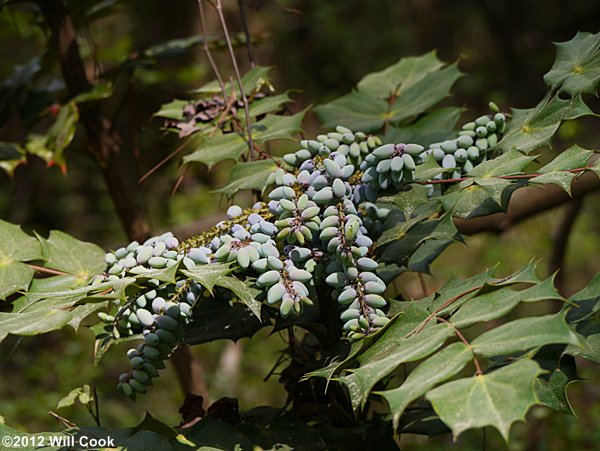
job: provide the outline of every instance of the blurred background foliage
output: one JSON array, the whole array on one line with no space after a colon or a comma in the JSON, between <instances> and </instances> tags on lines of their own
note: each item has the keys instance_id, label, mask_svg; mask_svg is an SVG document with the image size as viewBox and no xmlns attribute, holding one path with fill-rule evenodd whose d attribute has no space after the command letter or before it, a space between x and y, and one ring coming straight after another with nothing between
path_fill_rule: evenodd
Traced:
<instances>
[{"instance_id":1,"label":"blurred background foliage","mask_svg":"<svg viewBox=\"0 0 600 451\"><path fill-rule=\"evenodd\" d=\"M447 104L466 107L465 120L486 111L487 101L493 100L504 109L533 107L546 91L542 78L554 59L553 41L569 40L578 30L596 32L600 19L600 3L586 0L519 0L380 0L376 1L245 0L256 63L272 67L273 85L281 92L295 87L293 113L347 93L367 73L380 70L403 56L418 55L436 48L442 61L460 60L459 68L468 75L457 83ZM106 105L118 118L116 122L129 175L135 182L179 146L177 138L164 132L161 120L152 117L162 103L182 97L211 79L211 71L199 44L200 34L196 0L96 1L68 1L88 75L110 74L116 94ZM122 364L123 349L110 352L101 368L92 367L92 333L64 331L46 336L6 340L0 347L0 413L10 425L32 432L57 428L55 421L48 413L68 391L86 382L97 385L103 426L116 427L138 423L146 408L166 423L177 424L182 397L173 373L161 378L152 394L135 404L120 398L113 386ZM127 240L100 174L87 153L78 134L66 152L67 174L33 156L10 177L0 171L0 217L41 232L56 228L108 248ZM47 35L30 3L20 2L0 9L0 141L18 140L51 122L52 105L61 103L62 78L54 55L46 49ZM500 235L480 234L452 246L432 267L433 277L404 274L395 286L404 297L418 297L437 288L452 275L469 276L500 262L500 273L506 274L534 258L540 258L540 272L547 272L556 226L563 216L562 207L531 219ZM263 331L250 341L242 339L243 356L236 367L228 363L224 343L215 342L194 350L202 360L211 397L238 396L242 410L259 404L284 405L286 392L277 383L277 373L264 383L284 344L281 336ZM171 194L180 172L172 160L141 183L144 209L153 232L183 226L221 211L228 202L211 191L225 185L232 162L224 162L210 173L198 166L189 170L175 194ZM577 419L538 408L529 413L530 423L514 427L512 449L594 449L600 441L597 425L600 420L600 375L583 365L580 377L592 379L592 383L572 385L570 393ZM575 223L565 260L563 290L567 295L582 287L600 267L600 230L597 207L599 195L589 195ZM577 139L584 148L600 149L600 137L590 120L565 125L558 136ZM243 70L249 69L237 1L224 1L225 12ZM208 8L207 27L217 63L224 73L232 74L217 16ZM404 449L438 449L451 443L448 437L428 441L412 436L400 439ZM192 38L177 49L150 57L143 51L170 40ZM481 433L468 432L455 445L460 449L481 449ZM59 412L72 421L90 423L84 408L72 407ZM304 132L310 136L320 129L315 117L308 114ZM503 445L495 431L485 437L490 450ZM42 119L32 129L26 118ZM37 63L44 69L30 76Z\"/></svg>"}]
</instances>

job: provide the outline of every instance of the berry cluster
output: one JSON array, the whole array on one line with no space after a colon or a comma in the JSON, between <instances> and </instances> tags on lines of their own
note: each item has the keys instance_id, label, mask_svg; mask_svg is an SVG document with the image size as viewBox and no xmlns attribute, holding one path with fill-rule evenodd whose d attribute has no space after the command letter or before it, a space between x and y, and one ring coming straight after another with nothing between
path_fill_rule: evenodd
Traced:
<instances>
[{"instance_id":1,"label":"berry cluster","mask_svg":"<svg viewBox=\"0 0 600 451\"><path fill-rule=\"evenodd\" d=\"M115 337L142 333L145 342L128 353L133 370L120 376L119 390L133 398L136 393L142 393L184 335L183 326L192 319L192 308L199 298L211 295L178 269L191 269L199 265L228 263L237 278L264 291L265 303L283 317L302 314L304 306L315 304L317 287L329 286L338 304L341 329L350 340L358 340L386 325L386 284L378 275L373 245L389 212L375 203L384 191L401 189L413 180L416 167L430 154L445 168L454 169L451 177L460 176L488 157L487 150L497 142L505 128L505 116L497 111L494 117L483 116L465 125L456 139L424 146L416 144L383 144L378 138L338 126L334 132L318 136L316 140L302 140L300 149L283 157L285 164L270 174L267 185L273 187L264 202L259 202L247 210L235 205L227 210L228 219L217 224L210 230L181 243L169 233L149 239L141 245L137 241L106 255L107 270L91 282L110 281L133 275L138 277L139 292L118 308L117 315L99 314ZM176 283L162 283L152 276L152 272L177 265ZM225 290L215 294L230 299L234 294Z\"/></svg>"}]
</instances>

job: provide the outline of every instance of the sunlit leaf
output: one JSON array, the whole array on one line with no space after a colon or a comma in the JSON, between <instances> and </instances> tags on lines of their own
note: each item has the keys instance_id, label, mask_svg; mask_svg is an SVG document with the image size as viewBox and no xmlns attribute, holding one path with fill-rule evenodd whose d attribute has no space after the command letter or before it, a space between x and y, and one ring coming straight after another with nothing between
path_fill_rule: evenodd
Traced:
<instances>
[{"instance_id":1,"label":"sunlit leaf","mask_svg":"<svg viewBox=\"0 0 600 451\"><path fill-rule=\"evenodd\" d=\"M570 99L562 99L557 96L550 98L545 97L536 107L529 109L512 109L512 118L508 122L506 132L495 148L504 152L514 149L527 153L550 144L551 139L557 131L562 122L594 114L583 101L580 95Z\"/></svg>"},{"instance_id":2,"label":"sunlit leaf","mask_svg":"<svg viewBox=\"0 0 600 451\"><path fill-rule=\"evenodd\" d=\"M245 190L252 189L261 190L265 188L266 182L270 174L278 167L274 159L269 159L252 162L240 163L234 166L231 171L229 177L228 184L215 192L226 194L227 197L231 197L241 190Z\"/></svg>"},{"instance_id":3,"label":"sunlit leaf","mask_svg":"<svg viewBox=\"0 0 600 451\"><path fill-rule=\"evenodd\" d=\"M574 96L584 93L596 93L600 79L600 33L594 34L586 32L578 32L574 38L565 42L555 43L556 49L556 59L551 69L544 77L544 81L554 89L562 91Z\"/></svg>"},{"instance_id":4,"label":"sunlit leaf","mask_svg":"<svg viewBox=\"0 0 600 451\"><path fill-rule=\"evenodd\" d=\"M524 420L526 414L530 407L537 403L533 387L535 381L541 370L537 364L530 360L521 360L499 369L488 374L480 375L447 383L428 392L426 396L431 402L436 412L440 417L452 430L455 438L467 429L492 426L499 430L504 439L508 441L510 428L514 422Z\"/></svg>"},{"instance_id":5,"label":"sunlit leaf","mask_svg":"<svg viewBox=\"0 0 600 451\"><path fill-rule=\"evenodd\" d=\"M482 334L473 340L471 344L476 354L488 357L511 354L517 352L523 351L548 344L559 343L578 345L578 340L566 323L564 315L560 313L553 315L549 315L538 317L517 319Z\"/></svg>"},{"instance_id":6,"label":"sunlit leaf","mask_svg":"<svg viewBox=\"0 0 600 451\"><path fill-rule=\"evenodd\" d=\"M404 382L397 388L378 393L385 398L393 415L394 427L397 429L400 417L410 403L426 393L434 387L455 375L464 368L467 363L472 360L472 352L462 343L453 343L424 361L412 370Z\"/></svg>"}]
</instances>

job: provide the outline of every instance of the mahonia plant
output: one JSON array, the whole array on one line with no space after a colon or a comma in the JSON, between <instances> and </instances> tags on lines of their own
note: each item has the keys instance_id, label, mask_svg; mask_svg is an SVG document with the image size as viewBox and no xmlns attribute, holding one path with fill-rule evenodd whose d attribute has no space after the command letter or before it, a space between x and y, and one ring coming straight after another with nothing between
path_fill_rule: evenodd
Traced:
<instances>
[{"instance_id":1,"label":"mahonia plant","mask_svg":"<svg viewBox=\"0 0 600 451\"><path fill-rule=\"evenodd\" d=\"M283 164L270 174L266 186L274 186L266 198L247 209L234 205L227 210L228 219L217 224L210 230L181 243L170 233L151 238L142 244L135 242L105 255L106 270L92 279L92 284L114 281L130 276L142 276L140 290L123 301L115 301L115 314L98 313L115 339L143 334L143 343L127 352L132 369L119 377L118 390L132 399L144 392L165 365L164 361L183 340L185 324L193 320L192 309L204 297L231 299L236 294L222 287L211 292L179 270L190 270L203 265L228 264L234 275L264 292L267 305L275 309L282 318L302 314L305 307L315 304L318 286L328 285L338 303L341 332L351 341L359 340L379 330L390 321L386 316L385 282L377 274L378 265L373 244L380 234L389 210L376 205L376 200L389 190L399 190L413 180L414 171L431 154L448 172L439 175L456 179L493 155L487 151L501 139L507 117L491 104L494 116L485 115L465 125L455 139L425 146L408 143L385 144L377 137L338 126L334 131L300 143L300 149L283 157ZM154 271L173 267L176 271L176 282L165 282L153 277ZM435 196L440 193L432 188L429 195Z\"/></svg>"}]
</instances>

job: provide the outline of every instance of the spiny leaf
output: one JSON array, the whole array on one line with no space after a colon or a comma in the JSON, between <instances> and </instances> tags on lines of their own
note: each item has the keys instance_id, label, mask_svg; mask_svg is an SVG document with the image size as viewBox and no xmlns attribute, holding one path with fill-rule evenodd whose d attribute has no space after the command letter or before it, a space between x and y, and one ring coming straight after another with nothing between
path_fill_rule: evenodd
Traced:
<instances>
[{"instance_id":1,"label":"spiny leaf","mask_svg":"<svg viewBox=\"0 0 600 451\"><path fill-rule=\"evenodd\" d=\"M414 118L428 109L435 105L450 94L450 90L453 85L463 74L458 68L457 64L453 63L443 69L430 73L410 87L401 90L389 113L386 115L386 119L395 124ZM424 97L423 93L428 93Z\"/></svg>"},{"instance_id":2,"label":"spiny leaf","mask_svg":"<svg viewBox=\"0 0 600 451\"><path fill-rule=\"evenodd\" d=\"M216 192L225 194L227 197L231 197L241 190L255 189L260 190L264 189L268 177L277 167L276 160L272 159L264 160L250 162L240 163L234 166L230 173L228 183L225 187L215 191Z\"/></svg>"},{"instance_id":3,"label":"spiny leaf","mask_svg":"<svg viewBox=\"0 0 600 451\"><path fill-rule=\"evenodd\" d=\"M445 66L431 53L418 57L404 58L394 65L378 73L368 75L359 83L356 90L327 104L316 107L315 111L325 127L332 128L339 123L352 129L372 132L380 129L386 124L397 124L414 119L447 96L451 87L462 74L458 69L456 64Z\"/></svg>"},{"instance_id":4,"label":"spiny leaf","mask_svg":"<svg viewBox=\"0 0 600 451\"><path fill-rule=\"evenodd\" d=\"M476 354L488 357L511 354L517 352L523 351L548 344L561 343L577 345L578 341L576 336L566 324L563 313L530 318L523 318L515 320L484 333L472 341L472 348Z\"/></svg>"},{"instance_id":5,"label":"spiny leaf","mask_svg":"<svg viewBox=\"0 0 600 451\"><path fill-rule=\"evenodd\" d=\"M232 271L229 264L210 264L208 265L201 265L189 270L182 270L183 274L205 287L208 290L212 292L212 290L219 280L224 277Z\"/></svg>"},{"instance_id":6,"label":"spiny leaf","mask_svg":"<svg viewBox=\"0 0 600 451\"><path fill-rule=\"evenodd\" d=\"M63 291L78 288L87 285L87 281L72 275L59 275L55 276L33 279L27 291L29 293L37 293L59 291ZM16 307L16 302L12 304Z\"/></svg>"},{"instance_id":7,"label":"spiny leaf","mask_svg":"<svg viewBox=\"0 0 600 451\"><path fill-rule=\"evenodd\" d=\"M136 278L159 278L160 281L161 274L159 272L151 271L142 276L130 277L125 277L119 280L103 282L98 284L88 285L75 289L44 292L28 292L27 296L30 300L35 301L52 298L71 298L79 296L85 297L108 290L113 290L116 292L122 290L136 282ZM167 268L165 269L169 270L172 268ZM161 272L165 270L157 270ZM176 265L172 267L173 269Z\"/></svg>"},{"instance_id":8,"label":"spiny leaf","mask_svg":"<svg viewBox=\"0 0 600 451\"><path fill-rule=\"evenodd\" d=\"M555 44L557 53L555 62L550 70L544 77L544 81L554 89L575 96L582 93L596 93L600 79L600 33L594 34L579 31L574 38L568 41Z\"/></svg>"},{"instance_id":9,"label":"spiny leaf","mask_svg":"<svg viewBox=\"0 0 600 451\"><path fill-rule=\"evenodd\" d=\"M492 280L491 282L495 286L501 286L519 283L531 283L533 284L541 282L538 276L536 275L537 261L531 260L528 264L518 270L514 273L506 277L501 278Z\"/></svg>"},{"instance_id":10,"label":"spiny leaf","mask_svg":"<svg viewBox=\"0 0 600 451\"><path fill-rule=\"evenodd\" d=\"M406 219L410 219L413 213L416 209L418 207L429 202L429 188L425 186L417 184L412 184L407 191L399 191L396 195L383 197L378 199L378 202L385 203L391 203L398 207L403 213Z\"/></svg>"},{"instance_id":11,"label":"spiny leaf","mask_svg":"<svg viewBox=\"0 0 600 451\"><path fill-rule=\"evenodd\" d=\"M391 327L376 343L357 358L360 364L359 368L353 369L350 375L340 377L336 379L347 387L352 405L355 409L364 406L371 390L377 382L388 375L401 364L421 359L428 356L441 346L447 339L454 334L454 330L450 325L443 323L427 327L418 334L405 338L405 334L399 335L397 331L404 329Z\"/></svg>"},{"instance_id":12,"label":"spiny leaf","mask_svg":"<svg viewBox=\"0 0 600 451\"><path fill-rule=\"evenodd\" d=\"M577 175L567 171L569 170L584 167L594 151L584 149L576 145L574 145L560 154L550 162L537 171L543 175L530 179L529 184L538 184L555 183L565 190L569 195L571 192L571 182Z\"/></svg>"},{"instance_id":13,"label":"spiny leaf","mask_svg":"<svg viewBox=\"0 0 600 451\"><path fill-rule=\"evenodd\" d=\"M192 146L198 149L183 158L184 163L196 162L206 164L210 170L215 164L225 160L236 160L240 158L243 153L247 150L247 143L239 133L229 133L228 134L216 135L206 142L206 138L198 134L192 136Z\"/></svg>"},{"instance_id":14,"label":"spiny leaf","mask_svg":"<svg viewBox=\"0 0 600 451\"><path fill-rule=\"evenodd\" d=\"M575 119L580 117L594 114L583 101L580 95L570 99L563 99L555 96L549 99L546 97L535 107L531 109L512 109L512 118L508 123L506 132L495 148L505 152L512 149L516 149L528 154L534 150L549 145L550 141L563 121Z\"/></svg>"},{"instance_id":15,"label":"spiny leaf","mask_svg":"<svg viewBox=\"0 0 600 451\"><path fill-rule=\"evenodd\" d=\"M544 281L529 288L523 290L517 291L507 287L476 296L470 299L460 307L457 312L453 314L450 320L456 327L461 328L468 327L474 324L502 317L513 309L519 302L534 302L555 299L561 300L562 296L558 292L554 286L553 281L554 277L550 277Z\"/></svg>"},{"instance_id":16,"label":"spiny leaf","mask_svg":"<svg viewBox=\"0 0 600 451\"><path fill-rule=\"evenodd\" d=\"M429 239L421 244L409 258L407 266L409 270L426 274L431 274L430 265L446 248L456 240L456 238L450 238L446 239Z\"/></svg>"},{"instance_id":17,"label":"spiny leaf","mask_svg":"<svg viewBox=\"0 0 600 451\"><path fill-rule=\"evenodd\" d=\"M4 299L8 296L20 290L25 290L33 278L34 272L28 265L21 263L26 261L39 260L43 258L40 246L37 240L24 232L19 226L0 220L0 299Z\"/></svg>"},{"instance_id":18,"label":"spiny leaf","mask_svg":"<svg viewBox=\"0 0 600 451\"><path fill-rule=\"evenodd\" d=\"M35 273L33 269L27 265L19 262L11 262L8 264L3 264L0 261L0 300L5 299L10 295L19 291L27 289Z\"/></svg>"},{"instance_id":19,"label":"spiny leaf","mask_svg":"<svg viewBox=\"0 0 600 451\"><path fill-rule=\"evenodd\" d=\"M574 305L574 308L569 308L567 314L567 319L569 323L575 324L585 320L593 316L596 312L600 311L600 305L598 301L600 300L600 272L595 275L585 287L570 297L570 305Z\"/></svg>"},{"instance_id":20,"label":"spiny leaf","mask_svg":"<svg viewBox=\"0 0 600 451\"><path fill-rule=\"evenodd\" d=\"M242 83L243 89L246 95L249 95L262 86L268 83L268 74L271 69L270 67L257 66L242 76ZM222 92L221 88L217 80L214 80L195 90L191 93L206 94L221 94ZM224 88L228 96L231 92L235 92L238 97L240 96L240 91L236 82L226 82Z\"/></svg>"},{"instance_id":21,"label":"spiny leaf","mask_svg":"<svg viewBox=\"0 0 600 451\"><path fill-rule=\"evenodd\" d=\"M72 319L68 322L68 326L72 328L76 332L78 331L82 321L94 313L95 313L106 308L106 303L99 302L95 303L85 303L81 305L76 305L71 311Z\"/></svg>"},{"instance_id":22,"label":"spiny leaf","mask_svg":"<svg viewBox=\"0 0 600 451\"><path fill-rule=\"evenodd\" d=\"M252 312L259 320L261 317L262 302L256 300L256 296L262 292L260 290L250 287L246 284L232 276L225 276L216 281L215 285L228 289L234 293Z\"/></svg>"},{"instance_id":23,"label":"spiny leaf","mask_svg":"<svg viewBox=\"0 0 600 451\"><path fill-rule=\"evenodd\" d=\"M598 272L585 288L571 296L569 300L575 305L567 309L567 320L573 330L577 333L580 338L580 346L568 346L565 352L571 355L581 357L600 364L600 274Z\"/></svg>"},{"instance_id":24,"label":"spiny leaf","mask_svg":"<svg viewBox=\"0 0 600 451\"><path fill-rule=\"evenodd\" d=\"M571 195L571 185L573 180L576 176L576 174L570 172L564 171L555 171L532 178L529 180L529 184L537 185L548 184L555 184L557 185L570 195Z\"/></svg>"},{"instance_id":25,"label":"spiny leaf","mask_svg":"<svg viewBox=\"0 0 600 451\"><path fill-rule=\"evenodd\" d=\"M446 215L432 220L424 220L430 215L423 215L423 217L415 218L404 223L400 223L385 231L377 242L377 247L382 248L381 257L381 262L391 262L406 266L411 264L411 258L422 246L431 241L437 241L431 246L443 248L455 240L459 240L460 236L450 216ZM430 258L420 253L412 260L412 269L427 272ZM439 255L429 247L432 252L430 257Z\"/></svg>"},{"instance_id":26,"label":"spiny leaf","mask_svg":"<svg viewBox=\"0 0 600 451\"><path fill-rule=\"evenodd\" d=\"M183 108L191 102L187 100L183 100L175 99L167 103L162 104L160 110L153 114L155 116L163 118L175 120L179 120L179 121L183 119Z\"/></svg>"},{"instance_id":27,"label":"spiny leaf","mask_svg":"<svg viewBox=\"0 0 600 451\"><path fill-rule=\"evenodd\" d=\"M273 140L280 139L294 139L293 135L301 131L301 124L307 109L305 109L293 115L268 115L263 119L258 122L252 124L253 140L258 143L262 143Z\"/></svg>"},{"instance_id":28,"label":"spiny leaf","mask_svg":"<svg viewBox=\"0 0 600 451\"><path fill-rule=\"evenodd\" d=\"M33 237L25 233L19 226L0 220L0 265L6 265L14 261L27 261L38 260L43 258L40 246L37 240Z\"/></svg>"},{"instance_id":29,"label":"spiny leaf","mask_svg":"<svg viewBox=\"0 0 600 451\"><path fill-rule=\"evenodd\" d=\"M155 418L147 411L143 421L133 428L130 435L134 435L138 432L145 431L150 431L158 433L161 436L165 437L191 447L196 447L195 443L191 441L171 427Z\"/></svg>"},{"instance_id":30,"label":"spiny leaf","mask_svg":"<svg viewBox=\"0 0 600 451\"><path fill-rule=\"evenodd\" d=\"M428 74L438 70L444 66L444 63L437 58L435 50L422 55L402 58L397 62L381 71L368 74L357 84L357 89L371 96L380 98L386 100L391 97L395 97L421 80Z\"/></svg>"},{"instance_id":31,"label":"spiny leaf","mask_svg":"<svg viewBox=\"0 0 600 451\"><path fill-rule=\"evenodd\" d=\"M571 355L563 355L565 345L550 345L542 348L534 357L535 361L548 373L541 376L536 380L535 388L536 394L541 404L568 415L575 415L567 397L566 389L570 384L579 380L575 360Z\"/></svg>"},{"instance_id":32,"label":"spiny leaf","mask_svg":"<svg viewBox=\"0 0 600 451\"><path fill-rule=\"evenodd\" d=\"M389 406L393 416L394 428L397 428L401 416L410 403L426 393L435 386L445 381L453 376L463 369L466 364L472 359L472 354L468 347L462 343L453 343L424 361L411 371L405 381L398 388L377 393L385 398Z\"/></svg>"},{"instance_id":33,"label":"spiny leaf","mask_svg":"<svg viewBox=\"0 0 600 451\"><path fill-rule=\"evenodd\" d=\"M72 318L71 313L63 310L45 309L46 310L21 313L0 313L0 343L9 334L26 336L37 335L60 329L66 325Z\"/></svg>"},{"instance_id":34,"label":"spiny leaf","mask_svg":"<svg viewBox=\"0 0 600 451\"><path fill-rule=\"evenodd\" d=\"M585 149L577 145L573 145L573 146L562 152L548 163L537 171L541 174L547 174L555 172L584 167L589 159L593 155L594 151Z\"/></svg>"},{"instance_id":35,"label":"spiny leaf","mask_svg":"<svg viewBox=\"0 0 600 451\"><path fill-rule=\"evenodd\" d=\"M511 184L510 180L498 178L477 178L473 179L473 183L482 188L488 195L498 206L503 207L504 201L504 194Z\"/></svg>"},{"instance_id":36,"label":"spiny leaf","mask_svg":"<svg viewBox=\"0 0 600 451\"><path fill-rule=\"evenodd\" d=\"M488 271L471 277L466 279L459 279L453 277L449 280L438 290L439 296L428 306L428 311L442 315L450 312L458 308L469 299L475 296L480 289L491 279L492 273L489 269Z\"/></svg>"},{"instance_id":37,"label":"spiny leaf","mask_svg":"<svg viewBox=\"0 0 600 451\"><path fill-rule=\"evenodd\" d=\"M330 379L334 374L338 374L343 369L354 363L356 358L364 352L370 349L379 339L385 337L389 330L393 329L395 331L388 336L388 340L391 335L398 337L404 337L421 323L428 315L427 311L416 302L407 302L402 311L393 317L386 327L374 334L368 336L357 342L353 342L349 350L346 346L342 345L341 357L335 359L326 367L307 374L304 378L313 377L324 377Z\"/></svg>"},{"instance_id":38,"label":"spiny leaf","mask_svg":"<svg viewBox=\"0 0 600 451\"><path fill-rule=\"evenodd\" d=\"M426 155L426 157L424 162L416 167L413 176L414 181L428 181L433 179L437 176L444 173L451 171L451 169L446 169L441 167L437 162L432 154Z\"/></svg>"},{"instance_id":39,"label":"spiny leaf","mask_svg":"<svg viewBox=\"0 0 600 451\"><path fill-rule=\"evenodd\" d=\"M512 175L522 173L524 168L537 157L533 156L527 156L514 149L511 149L497 158L483 162L469 172L469 177L488 177Z\"/></svg>"},{"instance_id":40,"label":"spiny leaf","mask_svg":"<svg viewBox=\"0 0 600 451\"><path fill-rule=\"evenodd\" d=\"M472 298L480 293L497 290L500 287L514 284L527 283L532 283L536 284L541 282L535 273L536 264L532 262L509 276L498 279L494 276L495 268L490 269L485 272L466 279L450 278L438 291L438 296L427 307L429 312L441 315L446 315L456 310Z\"/></svg>"},{"instance_id":41,"label":"spiny leaf","mask_svg":"<svg viewBox=\"0 0 600 451\"><path fill-rule=\"evenodd\" d=\"M56 407L58 409L74 405L75 402L78 401L84 405L89 404L92 399L93 399L93 395L90 386L86 384L80 387L78 387L72 390L64 397L59 401Z\"/></svg>"},{"instance_id":42,"label":"spiny leaf","mask_svg":"<svg viewBox=\"0 0 600 451\"><path fill-rule=\"evenodd\" d=\"M5 437L11 437L13 441L11 443L26 443L31 445L27 446L21 446L18 448L14 448L23 451L33 451L41 449L37 444L42 443L49 444L51 440L55 440L60 443L66 443L72 437L72 433L66 432L47 432L31 434L18 430L12 428L6 425L2 422L0 425L0 436ZM65 448L64 446L44 446L44 451L58 451Z\"/></svg>"},{"instance_id":43,"label":"spiny leaf","mask_svg":"<svg viewBox=\"0 0 600 451\"><path fill-rule=\"evenodd\" d=\"M499 430L504 439L508 441L510 427L515 421L524 420L527 412L531 406L537 403L533 387L534 382L541 371L538 365L530 360L520 360L488 374L476 376L447 383L427 393L426 397L432 404L434 409L440 417L451 429L455 438L467 429L478 428L492 426Z\"/></svg>"},{"instance_id":44,"label":"spiny leaf","mask_svg":"<svg viewBox=\"0 0 600 451\"><path fill-rule=\"evenodd\" d=\"M454 137L455 133L454 129L463 110L457 107L447 107L449 108L438 109L419 118L413 123L409 125L390 126L383 138L383 142L388 143L416 143L424 146L434 142L440 142Z\"/></svg>"},{"instance_id":45,"label":"spiny leaf","mask_svg":"<svg viewBox=\"0 0 600 451\"><path fill-rule=\"evenodd\" d=\"M210 169L217 163L228 159L235 160L239 159L244 152L248 150L247 139L246 134L230 133L215 136L209 139L205 136L197 134L192 137L193 145L198 149L183 158L184 163L193 162L198 162L206 164ZM253 136L254 143L263 144L268 141L279 139L292 139L294 134L301 130L301 123L306 110L304 110L294 115L288 116L268 115L260 121L252 124Z\"/></svg>"},{"instance_id":46,"label":"spiny leaf","mask_svg":"<svg viewBox=\"0 0 600 451\"><path fill-rule=\"evenodd\" d=\"M46 260L44 266L54 269L70 273L82 280L87 281L90 277L103 271L105 266L104 257L104 252L101 248L94 244L81 241L61 231L52 230L47 240L38 236L42 250L43 255Z\"/></svg>"},{"instance_id":47,"label":"spiny leaf","mask_svg":"<svg viewBox=\"0 0 600 451\"><path fill-rule=\"evenodd\" d=\"M249 112L251 117L256 117L265 114L278 112L281 108L283 104L288 103L292 101L289 95L290 91L286 91L285 93L273 96L269 96L253 101L249 106ZM238 117L243 117L243 112L238 112Z\"/></svg>"},{"instance_id":48,"label":"spiny leaf","mask_svg":"<svg viewBox=\"0 0 600 451\"><path fill-rule=\"evenodd\" d=\"M496 178L487 179L481 178L467 181L468 183L451 188L448 192L439 198L445 210L454 216L466 219L489 215L500 212L505 211L508 206L511 194L525 182L515 183L508 180Z\"/></svg>"},{"instance_id":49,"label":"spiny leaf","mask_svg":"<svg viewBox=\"0 0 600 451\"><path fill-rule=\"evenodd\" d=\"M204 300L194 308L194 321L185 326L185 337L184 342L187 344L200 344L220 339L228 339L236 341L242 338L253 336L260 329L270 324L268 320L258 319L250 309L245 305L239 302L235 302L231 304L223 299L209 298Z\"/></svg>"},{"instance_id":50,"label":"spiny leaf","mask_svg":"<svg viewBox=\"0 0 600 451\"><path fill-rule=\"evenodd\" d=\"M373 132L382 128L384 124L388 106L385 101L364 93L358 91L354 91L329 103L315 107L314 111L321 121L324 128L333 128L337 125L342 125L354 130L361 130L367 132Z\"/></svg>"}]
</instances>

